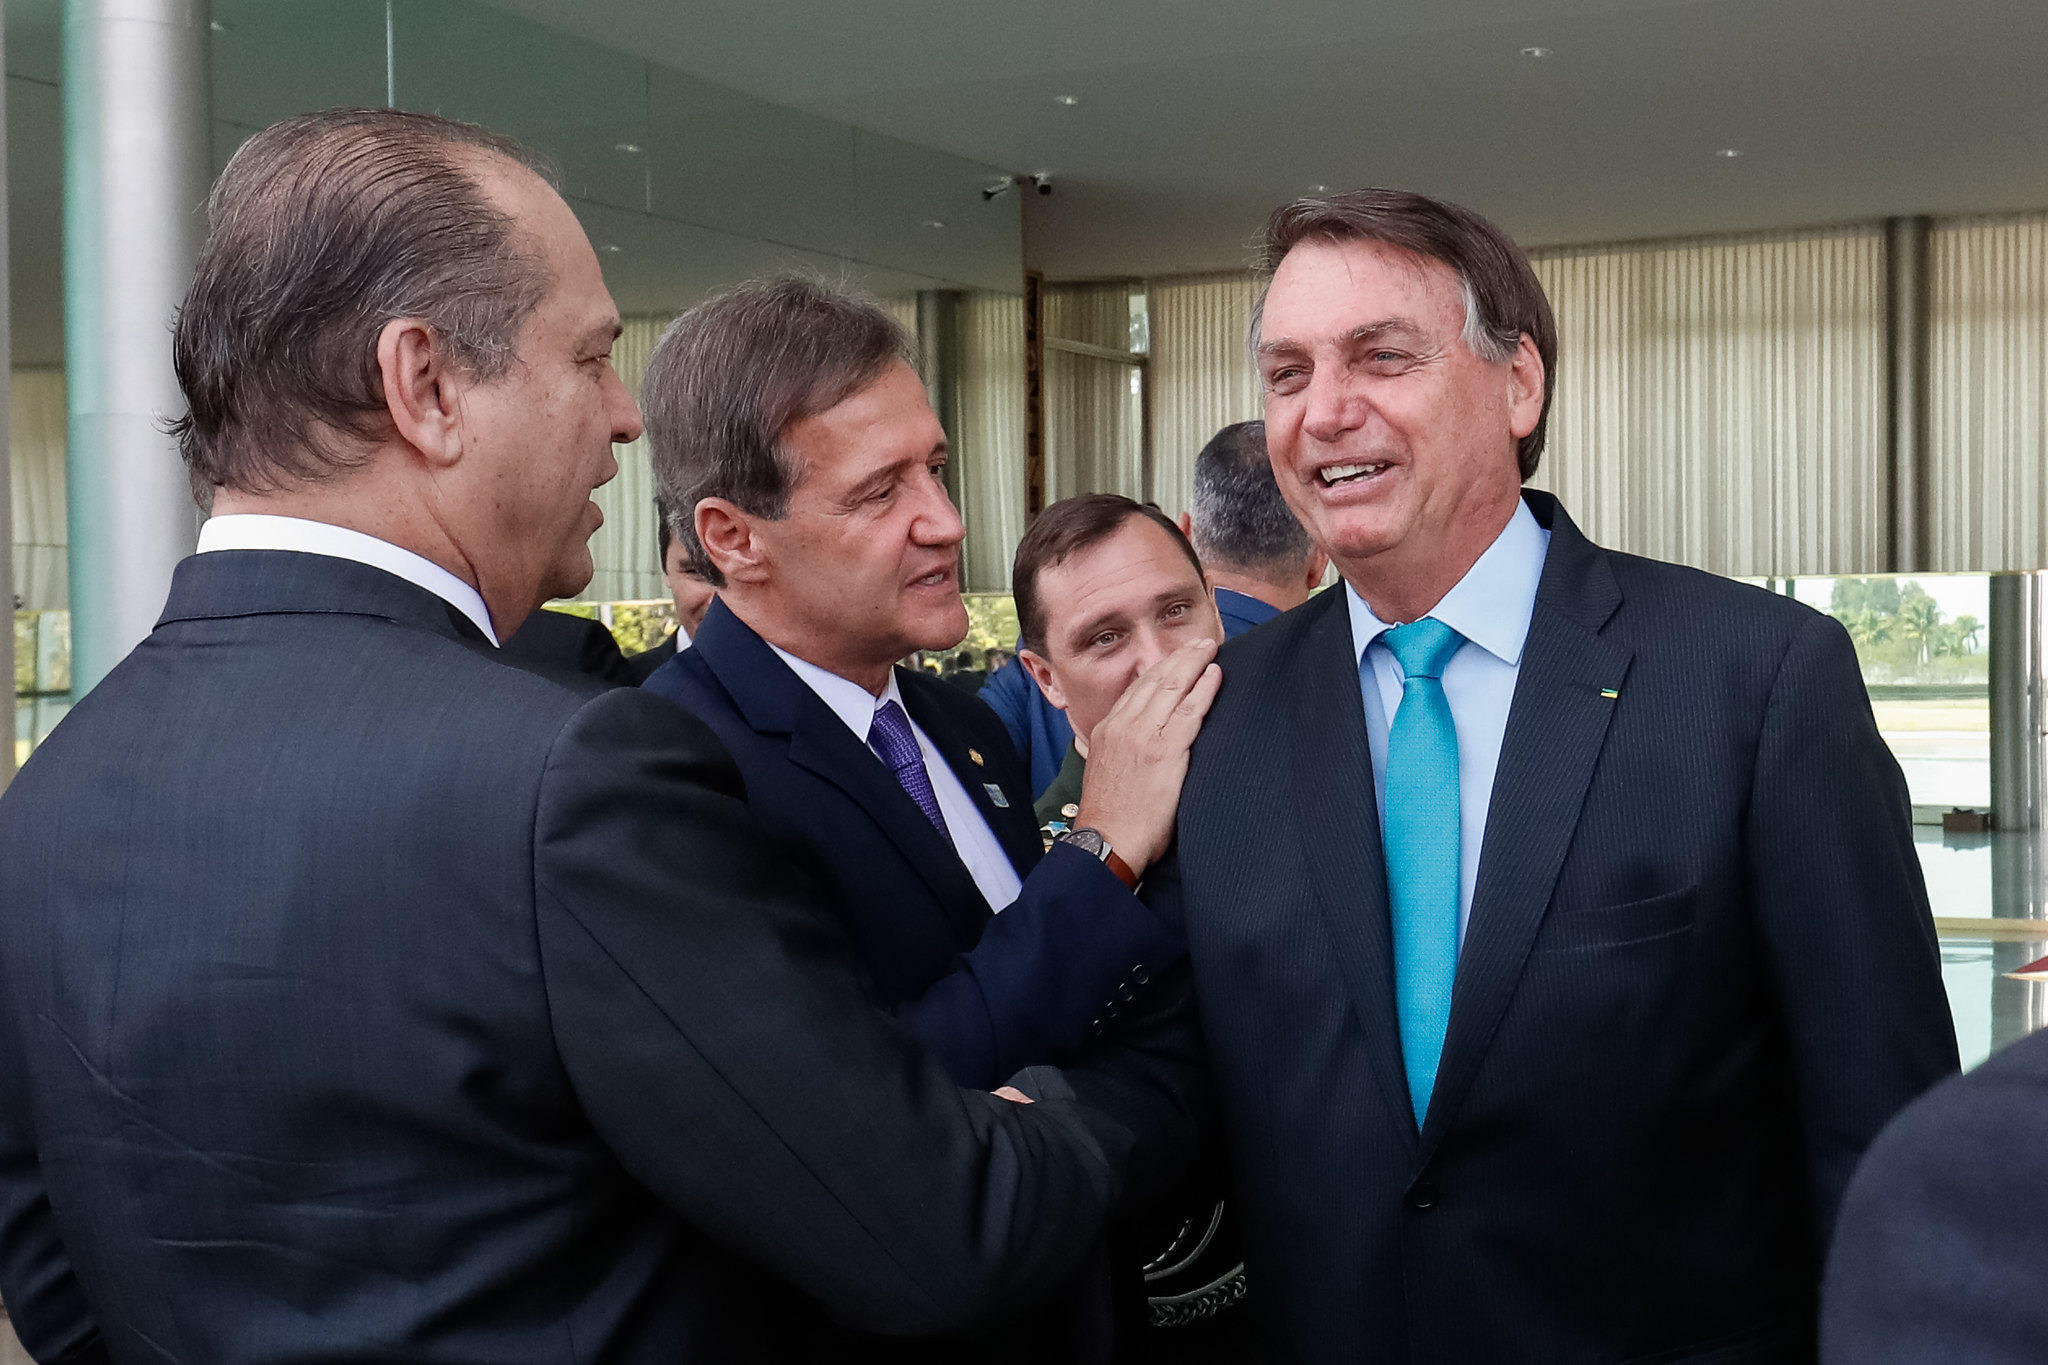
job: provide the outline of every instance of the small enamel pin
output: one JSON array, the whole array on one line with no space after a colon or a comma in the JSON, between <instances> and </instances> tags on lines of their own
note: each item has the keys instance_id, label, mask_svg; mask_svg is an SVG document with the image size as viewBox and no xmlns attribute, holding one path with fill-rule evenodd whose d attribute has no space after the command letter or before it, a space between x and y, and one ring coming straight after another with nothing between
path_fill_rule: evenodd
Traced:
<instances>
[{"instance_id":1,"label":"small enamel pin","mask_svg":"<svg viewBox=\"0 0 2048 1365\"><path fill-rule=\"evenodd\" d=\"M977 749L969 748L967 752L970 761L977 766L984 766L984 758Z\"/></svg>"},{"instance_id":2,"label":"small enamel pin","mask_svg":"<svg viewBox=\"0 0 2048 1365\"><path fill-rule=\"evenodd\" d=\"M984 789L992 803L998 808L1007 809L1009 805L1007 798L999 786L994 783L984 784Z\"/></svg>"},{"instance_id":3,"label":"small enamel pin","mask_svg":"<svg viewBox=\"0 0 2048 1365\"><path fill-rule=\"evenodd\" d=\"M1620 694L1618 689L1612 688L1602 688L1599 692L1600 696L1605 699L1618 699Z\"/></svg>"}]
</instances>

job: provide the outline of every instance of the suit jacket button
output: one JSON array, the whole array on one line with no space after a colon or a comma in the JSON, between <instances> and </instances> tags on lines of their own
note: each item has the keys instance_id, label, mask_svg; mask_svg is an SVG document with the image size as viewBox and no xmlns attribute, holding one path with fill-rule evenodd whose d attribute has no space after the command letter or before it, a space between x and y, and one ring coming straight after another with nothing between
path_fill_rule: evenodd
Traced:
<instances>
[{"instance_id":1,"label":"suit jacket button","mask_svg":"<svg viewBox=\"0 0 2048 1365\"><path fill-rule=\"evenodd\" d=\"M1141 963L1134 965L1131 971L1131 979L1137 984L1141 986L1149 984L1149 977L1145 965Z\"/></svg>"},{"instance_id":2,"label":"suit jacket button","mask_svg":"<svg viewBox=\"0 0 2048 1365\"><path fill-rule=\"evenodd\" d=\"M1101 1036L1104 1032L1104 1021L1099 1017L1091 1023L1091 1031L1097 1036Z\"/></svg>"},{"instance_id":3,"label":"suit jacket button","mask_svg":"<svg viewBox=\"0 0 2048 1365\"><path fill-rule=\"evenodd\" d=\"M1117 999L1125 1003L1131 1003L1135 997L1135 991L1129 982L1119 986L1117 993Z\"/></svg>"},{"instance_id":4,"label":"suit jacket button","mask_svg":"<svg viewBox=\"0 0 2048 1365\"><path fill-rule=\"evenodd\" d=\"M1413 1185L1408 1194L1408 1202L1411 1208L1417 1210L1427 1210L1432 1208L1439 1202L1440 1192L1435 1183L1427 1180L1422 1180Z\"/></svg>"}]
</instances>

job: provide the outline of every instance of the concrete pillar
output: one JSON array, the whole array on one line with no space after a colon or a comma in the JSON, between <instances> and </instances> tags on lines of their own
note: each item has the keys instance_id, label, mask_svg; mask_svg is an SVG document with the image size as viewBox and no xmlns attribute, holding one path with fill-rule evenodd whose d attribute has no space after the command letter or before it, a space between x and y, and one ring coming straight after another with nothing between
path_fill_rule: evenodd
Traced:
<instances>
[{"instance_id":1,"label":"concrete pillar","mask_svg":"<svg viewBox=\"0 0 2048 1365\"><path fill-rule=\"evenodd\" d=\"M1894 572L1925 571L1931 567L1932 530L1928 452L1928 329L1930 290L1928 263L1929 220L1925 217L1890 218L1886 225L1889 456L1888 509L1891 536L1889 569Z\"/></svg>"},{"instance_id":2,"label":"concrete pillar","mask_svg":"<svg viewBox=\"0 0 2048 1365\"><path fill-rule=\"evenodd\" d=\"M162 609L174 565L192 549L198 520L174 443L161 427L184 410L171 365L170 326L186 289L204 229L203 201L211 175L208 0L63 0L64 216L69 570L74 698L82 696L149 632Z\"/></svg>"},{"instance_id":3,"label":"concrete pillar","mask_svg":"<svg viewBox=\"0 0 2048 1365\"><path fill-rule=\"evenodd\" d=\"M2031 830L2037 826L2041 760L2041 650L2037 575L2029 573L2001 573L1990 576L1988 636L1989 659L1990 804L2000 832Z\"/></svg>"}]
</instances>

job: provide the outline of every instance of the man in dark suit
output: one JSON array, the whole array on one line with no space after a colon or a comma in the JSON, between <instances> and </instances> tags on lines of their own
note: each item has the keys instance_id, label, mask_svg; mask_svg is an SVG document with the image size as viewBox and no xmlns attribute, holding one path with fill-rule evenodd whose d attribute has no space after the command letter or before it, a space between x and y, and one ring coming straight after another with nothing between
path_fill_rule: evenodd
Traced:
<instances>
[{"instance_id":1,"label":"man in dark suit","mask_svg":"<svg viewBox=\"0 0 2048 1365\"><path fill-rule=\"evenodd\" d=\"M390 111L331 111L260 132L233 157L210 203L213 227L175 336L187 463L215 511L152 636L73 709L0 803L0 1290L26 1348L43 1362L785 1360L786 1280L859 1326L896 1333L949 1329L1054 1286L1081 1261L1115 1195L1127 1127L1072 1100L1050 1071L1034 1105L953 1087L937 1064L867 1005L837 926L745 809L740 775L706 728L661 698L507 667L493 645L538 603L588 582L593 489L617 472L610 445L636 436L640 418L607 359L620 323L575 216L508 143L465 125Z\"/></svg>"},{"instance_id":2,"label":"man in dark suit","mask_svg":"<svg viewBox=\"0 0 2048 1365\"><path fill-rule=\"evenodd\" d=\"M1122 1025L1185 953L1179 933L1134 896L1137 879L1168 841L1189 745L1217 685L1213 632L1162 662L1102 724L1097 764L1073 837L1043 850L1026 779L997 718L977 699L927 674L894 665L914 650L951 649L968 629L956 573L963 528L940 477L948 449L900 328L877 304L802 279L781 277L733 289L683 314L659 343L643 383L654 469L666 502L695 513L677 529L719 594L692 646L644 684L701 717L735 754L755 814L784 841L792 861L826 884L869 980L874 1002L940 1056L959 1085L992 1085L1021 1065L1071 1061ZM1096 1357L1107 1342L1106 1302L1086 1312L1028 1312L992 1340L949 1345L941 1356L1025 1360ZM1176 1081L1195 1057L1124 1037L1113 1051L1134 1082L1165 1097L1164 1134L1195 1132ZM1171 1176L1172 1159L1147 1159L1152 1174Z\"/></svg>"},{"instance_id":3,"label":"man in dark suit","mask_svg":"<svg viewBox=\"0 0 2048 1365\"><path fill-rule=\"evenodd\" d=\"M546 609L531 612L518 628L501 642L501 658L543 674L571 673L592 677L616 686L630 686L638 682L611 631L599 620Z\"/></svg>"},{"instance_id":4,"label":"man in dark suit","mask_svg":"<svg viewBox=\"0 0 2048 1365\"><path fill-rule=\"evenodd\" d=\"M1264 422L1252 421L1224 426L1196 456L1189 508L1178 524L1200 556L1229 639L1307 601L1325 577L1329 556L1310 539L1277 487L1267 455Z\"/></svg>"},{"instance_id":5,"label":"man in dark suit","mask_svg":"<svg viewBox=\"0 0 2048 1365\"><path fill-rule=\"evenodd\" d=\"M1176 847L1147 889L1184 920L1244 1224L1252 1299L1284 1361L1812 1361L1819 1271L1850 1169L1886 1119L1957 1064L1902 776L1875 729L1846 633L1799 603L1709 575L1594 547L1551 497L1519 488L1537 466L1557 346L1547 302L1521 251L1477 215L1415 195L1369 189L1282 207L1267 227L1264 256L1272 275L1254 335L1277 485L1346 585L1226 646L1227 683L1196 747Z\"/></svg>"},{"instance_id":6,"label":"man in dark suit","mask_svg":"<svg viewBox=\"0 0 2048 1365\"><path fill-rule=\"evenodd\" d=\"M1919 1365L1923 1362L1966 1362L1970 1365L2024 1365L2041 1360L2048 1337L2048 1304L2040 1289L2048 1279L2048 1235L2044 1235L2038 1174L2048 1177L2048 1159L2038 1138L2048 1127L2048 1034L2035 1034L2000 1051L1969 1075L1946 1082L1909 1106L1879 1135L1856 1172L1845 1197L1824 1284L1821 1358L1829 1365Z\"/></svg>"},{"instance_id":7,"label":"man in dark suit","mask_svg":"<svg viewBox=\"0 0 2048 1365\"><path fill-rule=\"evenodd\" d=\"M996 717L974 697L894 662L919 649L950 649L967 629L956 573L963 528L940 479L947 448L898 325L874 302L783 277L735 288L683 314L659 343L643 384L653 465L666 502L695 512L678 530L719 594L691 647L644 684L707 722L737 759L757 815L829 889L881 1005L940 1055L960 1084L994 1085L1018 1066L1070 1059L1119 1013L1141 983L1182 956L1180 936L1132 894L1136 881L1170 836L1186 751L1216 685L1212 641L1196 645L1138 690L1105 731L1100 781L1079 823L1101 834L1043 851L1023 775Z\"/></svg>"}]
</instances>

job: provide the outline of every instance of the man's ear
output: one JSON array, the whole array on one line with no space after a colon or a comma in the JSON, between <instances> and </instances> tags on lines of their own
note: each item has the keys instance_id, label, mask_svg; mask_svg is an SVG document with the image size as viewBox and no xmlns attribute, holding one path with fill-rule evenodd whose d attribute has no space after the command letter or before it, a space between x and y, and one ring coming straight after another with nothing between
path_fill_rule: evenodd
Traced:
<instances>
[{"instance_id":1,"label":"man's ear","mask_svg":"<svg viewBox=\"0 0 2048 1365\"><path fill-rule=\"evenodd\" d=\"M1185 537L1192 541L1192 528L1191 513L1184 511L1177 520L1176 524Z\"/></svg>"},{"instance_id":2,"label":"man's ear","mask_svg":"<svg viewBox=\"0 0 2048 1365\"><path fill-rule=\"evenodd\" d=\"M1545 367L1533 339L1525 332L1509 362L1508 387L1510 430L1517 441L1533 432L1542 415L1545 383Z\"/></svg>"},{"instance_id":3,"label":"man's ear","mask_svg":"<svg viewBox=\"0 0 2048 1365\"><path fill-rule=\"evenodd\" d=\"M1066 700L1050 665L1044 658L1027 647L1016 656L1050 705L1064 712L1066 708Z\"/></svg>"},{"instance_id":4,"label":"man's ear","mask_svg":"<svg viewBox=\"0 0 2048 1365\"><path fill-rule=\"evenodd\" d=\"M467 376L453 374L434 327L418 318L401 318L387 322L379 334L376 353L387 413L398 436L431 466L444 469L457 463L464 449L460 389Z\"/></svg>"},{"instance_id":5,"label":"man's ear","mask_svg":"<svg viewBox=\"0 0 2048 1365\"><path fill-rule=\"evenodd\" d=\"M1329 561L1327 553L1320 547L1313 547L1307 561L1304 573L1306 589L1312 593L1320 586L1327 572Z\"/></svg>"},{"instance_id":6,"label":"man's ear","mask_svg":"<svg viewBox=\"0 0 2048 1365\"><path fill-rule=\"evenodd\" d=\"M756 531L756 518L726 499L713 497L700 500L694 512L694 525L698 538L711 562L729 582L757 584L766 582L770 575L771 566L765 547Z\"/></svg>"}]
</instances>

